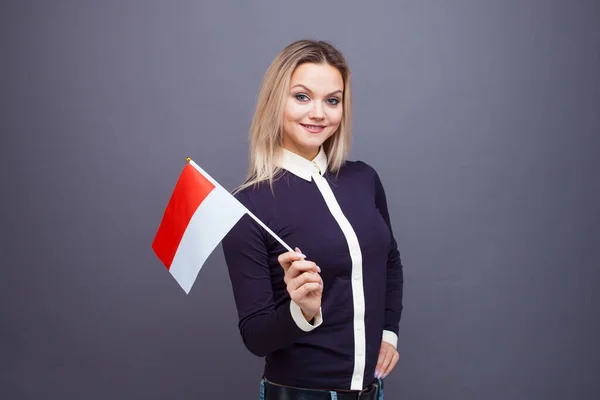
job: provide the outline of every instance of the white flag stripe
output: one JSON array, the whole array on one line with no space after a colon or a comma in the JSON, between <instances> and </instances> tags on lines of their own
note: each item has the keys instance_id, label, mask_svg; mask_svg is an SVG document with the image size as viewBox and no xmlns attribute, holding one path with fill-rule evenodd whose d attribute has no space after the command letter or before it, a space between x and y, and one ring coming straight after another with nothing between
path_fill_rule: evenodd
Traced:
<instances>
[{"instance_id":1,"label":"white flag stripe","mask_svg":"<svg viewBox=\"0 0 600 400\"><path fill-rule=\"evenodd\" d=\"M249 215L251 217L273 237L286 249L291 252L293 251L291 247L286 243L250 211L246 209L246 211ZM205 171L197 164L192 160L190 160L190 164L195 168L202 174L212 183L217 187L221 187L217 181L215 180Z\"/></svg>"},{"instance_id":2,"label":"white flag stripe","mask_svg":"<svg viewBox=\"0 0 600 400\"><path fill-rule=\"evenodd\" d=\"M184 233L169 270L185 292L189 293L203 264L223 238L247 211L245 207L240 203L228 192L214 181L215 187L211 192L202 202L192 217ZM209 175L202 171L208 179Z\"/></svg>"}]
</instances>

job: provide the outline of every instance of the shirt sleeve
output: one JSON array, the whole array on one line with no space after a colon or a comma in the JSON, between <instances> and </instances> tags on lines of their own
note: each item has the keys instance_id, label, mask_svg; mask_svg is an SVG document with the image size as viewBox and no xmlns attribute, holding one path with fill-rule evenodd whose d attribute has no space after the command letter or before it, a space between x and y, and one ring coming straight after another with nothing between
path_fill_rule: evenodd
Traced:
<instances>
[{"instance_id":1,"label":"shirt sleeve","mask_svg":"<svg viewBox=\"0 0 600 400\"><path fill-rule=\"evenodd\" d=\"M319 326L322 322L321 311L317 315L312 324L305 320L299 307L289 298L282 304L275 305L273 298L272 284L265 238L266 232L249 215L244 215L221 242L230 278L239 319L238 325L243 342L250 352L260 357L265 356L272 352L292 345L298 338Z\"/></svg>"},{"instance_id":2,"label":"shirt sleeve","mask_svg":"<svg viewBox=\"0 0 600 400\"><path fill-rule=\"evenodd\" d=\"M376 205L382 216L388 226L391 238L389 251L388 252L386 287L386 301L383 340L390 343L396 347L398 338L399 324L403 307L403 268L399 250L393 232L387 205L386 195L381 180L375 171L375 199Z\"/></svg>"}]
</instances>

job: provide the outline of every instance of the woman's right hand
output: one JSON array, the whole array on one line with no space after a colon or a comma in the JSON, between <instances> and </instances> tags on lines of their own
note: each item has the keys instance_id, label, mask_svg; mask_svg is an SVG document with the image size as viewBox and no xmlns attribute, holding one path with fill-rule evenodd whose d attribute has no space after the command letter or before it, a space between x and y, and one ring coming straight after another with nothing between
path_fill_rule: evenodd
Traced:
<instances>
[{"instance_id":1,"label":"woman's right hand","mask_svg":"<svg viewBox=\"0 0 600 400\"><path fill-rule=\"evenodd\" d=\"M306 320L311 321L317 314L320 311L323 286L323 282L320 275L320 268L313 262L305 260L305 257L297 247L295 252L287 252L279 255L278 260L285 272L284 280L287 286L287 290L291 298L301 309Z\"/></svg>"}]
</instances>

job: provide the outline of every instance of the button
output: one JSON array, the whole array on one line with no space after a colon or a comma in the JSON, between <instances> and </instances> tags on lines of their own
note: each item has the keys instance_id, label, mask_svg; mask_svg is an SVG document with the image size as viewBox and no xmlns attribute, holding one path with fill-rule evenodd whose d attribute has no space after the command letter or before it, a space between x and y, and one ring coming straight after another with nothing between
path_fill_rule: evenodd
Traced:
<instances>
[{"instance_id":1,"label":"button","mask_svg":"<svg viewBox=\"0 0 600 400\"><path fill-rule=\"evenodd\" d=\"M360 276L360 275L359 273L355 273L354 272L353 277L355 280L359 280Z\"/></svg>"}]
</instances>

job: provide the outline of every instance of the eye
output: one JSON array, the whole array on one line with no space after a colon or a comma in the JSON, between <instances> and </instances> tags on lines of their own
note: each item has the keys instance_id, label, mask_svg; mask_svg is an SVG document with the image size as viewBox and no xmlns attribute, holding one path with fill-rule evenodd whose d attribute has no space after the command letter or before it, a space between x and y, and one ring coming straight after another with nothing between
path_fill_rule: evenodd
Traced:
<instances>
[{"instance_id":1,"label":"eye","mask_svg":"<svg viewBox=\"0 0 600 400\"><path fill-rule=\"evenodd\" d=\"M309 100L308 96L304 94L300 93L298 94L296 94L295 97L298 101L304 102Z\"/></svg>"},{"instance_id":2,"label":"eye","mask_svg":"<svg viewBox=\"0 0 600 400\"><path fill-rule=\"evenodd\" d=\"M329 104L334 105L334 106L339 104L340 100L336 98L332 98L328 99Z\"/></svg>"}]
</instances>

